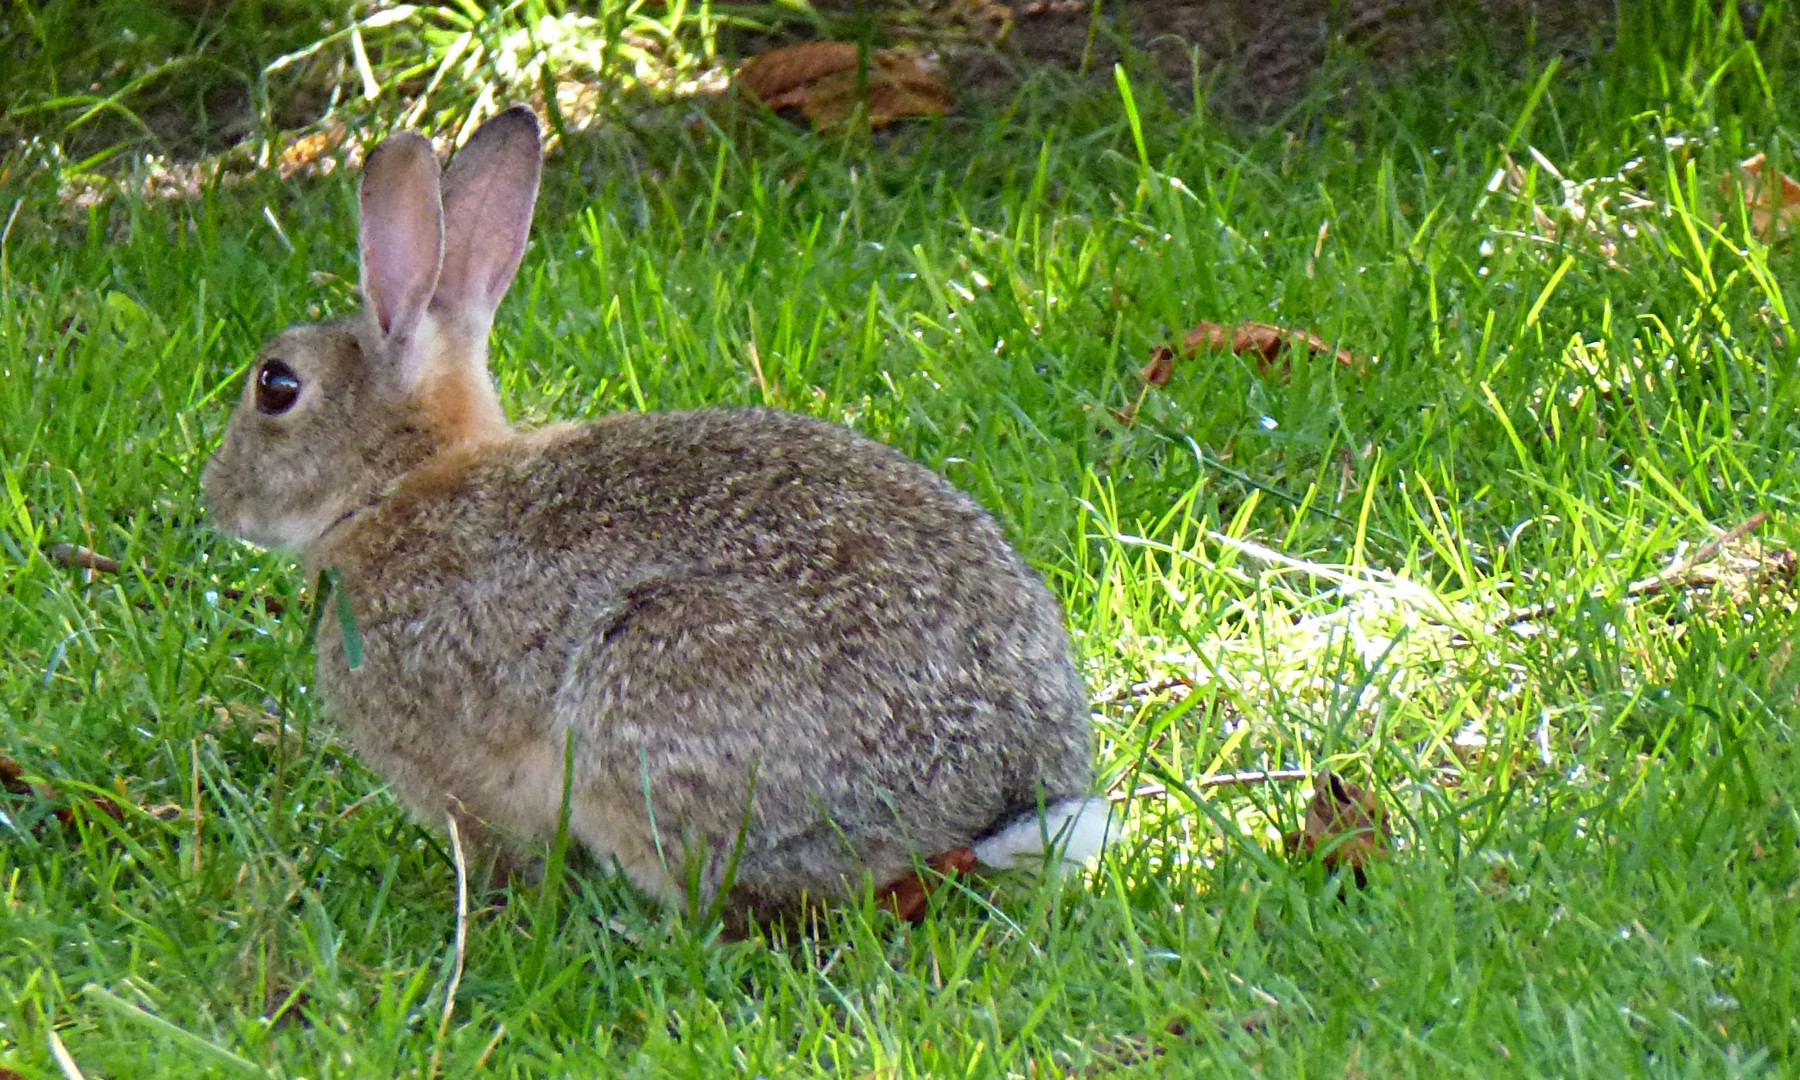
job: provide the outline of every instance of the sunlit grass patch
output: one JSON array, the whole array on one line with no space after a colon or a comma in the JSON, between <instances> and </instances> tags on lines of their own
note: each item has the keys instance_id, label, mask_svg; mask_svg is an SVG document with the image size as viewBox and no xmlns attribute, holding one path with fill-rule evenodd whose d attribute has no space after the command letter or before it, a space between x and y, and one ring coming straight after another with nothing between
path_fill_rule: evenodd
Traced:
<instances>
[{"instance_id":1,"label":"sunlit grass patch","mask_svg":"<svg viewBox=\"0 0 1800 1080\"><path fill-rule=\"evenodd\" d=\"M1793 241L1762 237L1721 178L1755 150L1788 154L1792 44L1772 30L1754 42L1699 13L1706 31L1677 42L1635 32L1591 66L1398 85L1340 112L1314 102L1284 132L1246 133L1117 89L863 137L818 137L782 123L606 125L565 141L551 161L533 245L495 333L495 378L522 421L713 404L774 404L850 424L925 461L984 502L1065 603L1095 699L1102 773L1123 825L1106 857L1073 880L970 882L938 889L922 926L900 926L869 897L831 914L813 931L742 943L660 911L611 877L581 872L459 902L452 848L434 824L415 825L336 741L310 690L309 585L284 558L222 541L204 521L195 488L249 355L267 331L355 304L354 195L345 173L285 184L267 170L172 201L122 192L72 210L51 175L22 174L0 261L0 743L36 790L0 801L0 1066L56 1076L56 1045L87 1075L1182 1075L1786 1075L1794 1059L1800 818L1796 818L1794 512L1800 359L1792 323ZM1321 766L1366 786L1389 811L1395 840L1360 889L1283 849ZM1145 361L1201 321L1301 328L1372 362L1198 354L1146 389Z\"/></svg>"}]
</instances>

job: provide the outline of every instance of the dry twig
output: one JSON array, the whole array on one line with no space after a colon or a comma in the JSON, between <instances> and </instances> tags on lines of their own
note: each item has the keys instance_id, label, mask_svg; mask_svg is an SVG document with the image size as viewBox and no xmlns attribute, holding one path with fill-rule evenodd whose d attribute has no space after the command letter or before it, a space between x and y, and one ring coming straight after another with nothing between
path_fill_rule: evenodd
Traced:
<instances>
[{"instance_id":1,"label":"dry twig","mask_svg":"<svg viewBox=\"0 0 1800 1080\"><path fill-rule=\"evenodd\" d=\"M1629 584L1622 599L1628 604L1669 591L1686 591L1718 584L1722 575L1718 569L1706 565L1728 547L1766 523L1770 515L1768 511L1761 511L1695 549L1691 555L1678 559L1665 570ZM1581 599L1572 596L1542 601L1506 610L1495 622L1500 626L1510 626L1540 620Z\"/></svg>"},{"instance_id":2,"label":"dry twig","mask_svg":"<svg viewBox=\"0 0 1800 1080\"><path fill-rule=\"evenodd\" d=\"M46 1032L50 1053L66 1080L84 1080L84 1075L55 1030L54 1026L46 1026Z\"/></svg>"},{"instance_id":3,"label":"dry twig","mask_svg":"<svg viewBox=\"0 0 1800 1080\"><path fill-rule=\"evenodd\" d=\"M45 551L45 557L51 562L64 567L106 574L120 574L127 568L120 561L82 546L64 542L51 544ZM286 607L280 599L262 594L249 594L234 588L219 588L218 594L229 602L239 602L248 597L261 605L270 616L279 617ZM152 578L171 590L184 591L202 587L201 583L167 574L159 578Z\"/></svg>"},{"instance_id":4,"label":"dry twig","mask_svg":"<svg viewBox=\"0 0 1800 1080\"><path fill-rule=\"evenodd\" d=\"M457 893L457 914L454 937L453 965L448 985L437 1038L429 1064L428 1077L435 1078L439 1072L441 1049L452 1018L461 978L464 970L469 909L467 864L455 813L448 813L446 818L456 877Z\"/></svg>"},{"instance_id":5,"label":"dry twig","mask_svg":"<svg viewBox=\"0 0 1800 1080\"><path fill-rule=\"evenodd\" d=\"M1248 770L1204 776L1187 784L1187 788L1194 791L1218 788L1245 786L1267 783L1288 782L1311 779L1312 774L1306 770L1294 769L1274 770ZM1152 797L1168 794L1169 788L1160 782L1140 786L1129 792L1118 791L1108 794L1111 802L1123 802L1142 797Z\"/></svg>"},{"instance_id":6,"label":"dry twig","mask_svg":"<svg viewBox=\"0 0 1800 1080\"><path fill-rule=\"evenodd\" d=\"M120 573L122 566L118 560L102 555L87 548L67 543L52 544L46 553L50 560L64 566L91 570L109 574Z\"/></svg>"},{"instance_id":7,"label":"dry twig","mask_svg":"<svg viewBox=\"0 0 1800 1080\"><path fill-rule=\"evenodd\" d=\"M1117 689L1094 700L1095 705L1116 705L1134 699L1145 698L1181 689L1194 689L1192 680L1184 676L1176 675L1153 682L1134 683Z\"/></svg>"}]
</instances>

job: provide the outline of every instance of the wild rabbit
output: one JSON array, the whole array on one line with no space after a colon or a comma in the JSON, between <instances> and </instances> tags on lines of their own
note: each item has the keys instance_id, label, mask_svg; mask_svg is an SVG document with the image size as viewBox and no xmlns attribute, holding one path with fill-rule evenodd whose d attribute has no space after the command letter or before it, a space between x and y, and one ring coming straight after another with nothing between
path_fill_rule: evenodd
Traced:
<instances>
[{"instance_id":1,"label":"wild rabbit","mask_svg":"<svg viewBox=\"0 0 1800 1080\"><path fill-rule=\"evenodd\" d=\"M492 317L521 260L541 170L538 122L518 107L481 126L442 176L428 140L397 133L369 154L359 187L363 312L278 333L261 350L202 482L207 505L224 528L256 543L298 551L309 571L335 569L362 643L361 666L349 665L341 621L325 617L317 638L317 676L329 717L420 818L529 840L555 836L567 797L569 835L651 894L674 903L697 897L759 916L906 876L919 858L969 845L986 862L1090 854L1104 836L1105 804L1091 798L1093 741L1088 704L1056 602L983 510L932 471L842 426L778 410L729 408L609 416L589 425L510 428L485 367Z\"/></svg>"}]
</instances>

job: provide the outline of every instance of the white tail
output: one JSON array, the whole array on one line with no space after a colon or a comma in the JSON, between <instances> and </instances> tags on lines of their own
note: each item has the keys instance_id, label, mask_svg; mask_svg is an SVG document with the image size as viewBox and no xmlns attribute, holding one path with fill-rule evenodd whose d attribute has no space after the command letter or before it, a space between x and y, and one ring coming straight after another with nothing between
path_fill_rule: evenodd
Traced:
<instances>
[{"instance_id":1,"label":"white tail","mask_svg":"<svg viewBox=\"0 0 1800 1080\"><path fill-rule=\"evenodd\" d=\"M1114 836L1109 802L1102 795L1060 800L1005 824L993 833L975 842L972 849L977 860L991 868L1040 868L1051 853L1062 865L1081 865L1096 856Z\"/></svg>"}]
</instances>

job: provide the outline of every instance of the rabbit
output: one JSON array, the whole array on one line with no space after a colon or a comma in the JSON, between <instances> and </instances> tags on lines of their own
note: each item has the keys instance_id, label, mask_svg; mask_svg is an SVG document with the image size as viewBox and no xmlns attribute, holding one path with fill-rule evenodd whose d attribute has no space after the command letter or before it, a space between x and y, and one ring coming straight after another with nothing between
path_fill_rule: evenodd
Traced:
<instances>
[{"instance_id":1,"label":"rabbit","mask_svg":"<svg viewBox=\"0 0 1800 1080\"><path fill-rule=\"evenodd\" d=\"M330 321L286 328L263 345L202 479L203 500L221 529L259 545L296 552L309 575L332 569L353 617L320 621L316 682L333 725L422 822L446 820L487 848L566 835L665 903L716 902L759 918L907 877L926 856L970 846L984 864L1087 858L1105 839L1105 800L1093 797L1095 744L1088 701L1057 602L983 509L932 470L844 426L768 407L634 413L522 431L510 426L486 367L494 314L522 259L542 166L538 120L518 106L484 123L442 174L428 139L400 131L368 154L359 188L362 311ZM349 627L361 638L360 666L345 647Z\"/></svg>"}]
</instances>

